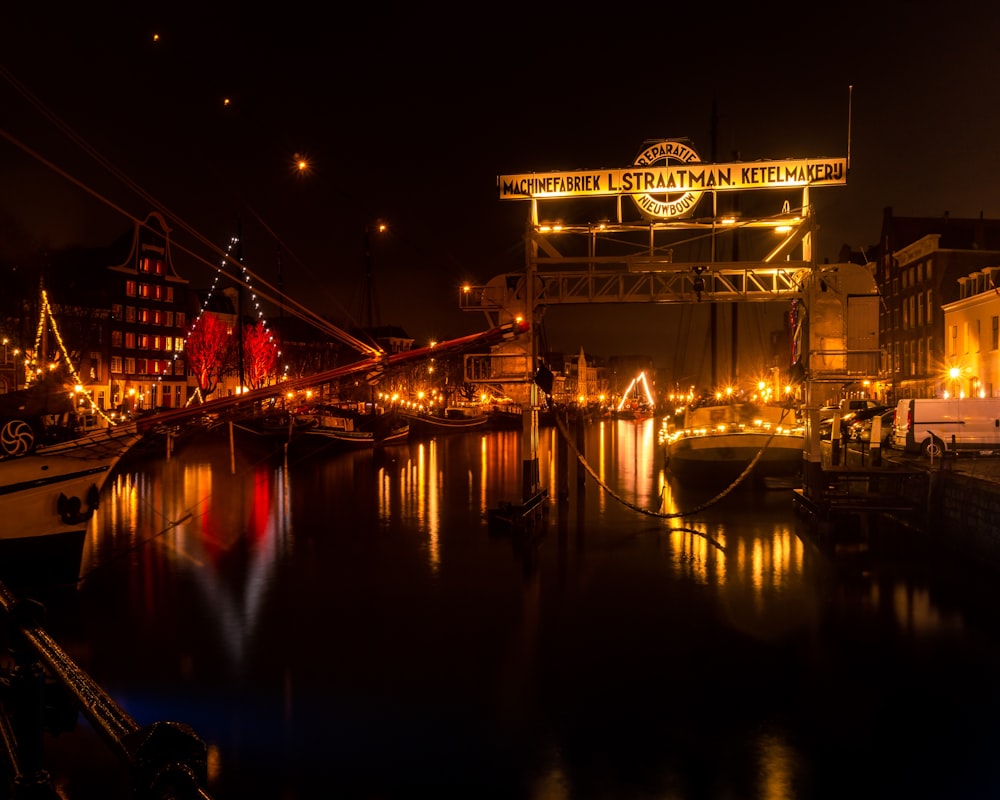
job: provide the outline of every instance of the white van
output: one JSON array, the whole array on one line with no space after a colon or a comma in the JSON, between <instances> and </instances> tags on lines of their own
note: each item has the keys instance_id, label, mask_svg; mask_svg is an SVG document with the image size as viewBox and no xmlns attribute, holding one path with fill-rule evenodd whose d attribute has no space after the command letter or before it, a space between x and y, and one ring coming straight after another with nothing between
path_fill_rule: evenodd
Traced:
<instances>
[{"instance_id":1,"label":"white van","mask_svg":"<svg viewBox=\"0 0 1000 800\"><path fill-rule=\"evenodd\" d=\"M968 449L987 451L1000 451L1000 399L988 398L963 398L959 399L906 399L898 401L893 422L893 448L911 452L916 452L935 457L940 456L945 450Z\"/></svg>"}]
</instances>

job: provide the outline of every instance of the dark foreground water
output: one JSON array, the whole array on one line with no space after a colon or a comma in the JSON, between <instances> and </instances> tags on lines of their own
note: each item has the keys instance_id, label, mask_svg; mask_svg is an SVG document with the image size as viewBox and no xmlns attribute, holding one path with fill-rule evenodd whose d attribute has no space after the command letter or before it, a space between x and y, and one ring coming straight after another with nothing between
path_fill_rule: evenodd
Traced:
<instances>
[{"instance_id":1,"label":"dark foreground water","mask_svg":"<svg viewBox=\"0 0 1000 800\"><path fill-rule=\"evenodd\" d=\"M664 798L994 798L1000 796L1000 635L996 589L932 550L912 554L895 546L834 556L814 545L805 523L793 514L789 491L734 493L695 516L669 517L706 500L673 492L662 470L653 424L619 421L588 427L587 456L610 493L589 476L579 492L575 467L561 480L555 429L544 429L538 451L543 483L553 489L546 532L533 542L488 534L486 509L521 498L522 453L520 433L458 434L373 452L278 458L242 438L232 474L227 438L185 442L171 460L149 460L128 466L110 486L85 554L85 577L75 592L50 601L47 626L69 652L140 725L168 719L189 724L209 746L210 794L218 800L242 798ZM67 798L127 797L124 770L82 722L74 732L46 741L48 764Z\"/></svg>"}]
</instances>

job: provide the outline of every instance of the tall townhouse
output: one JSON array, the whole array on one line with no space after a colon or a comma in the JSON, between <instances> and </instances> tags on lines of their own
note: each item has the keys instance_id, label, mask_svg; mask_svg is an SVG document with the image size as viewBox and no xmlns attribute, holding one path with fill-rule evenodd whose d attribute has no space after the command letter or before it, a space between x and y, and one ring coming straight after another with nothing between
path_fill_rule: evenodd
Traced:
<instances>
[{"instance_id":1,"label":"tall townhouse","mask_svg":"<svg viewBox=\"0 0 1000 800\"><path fill-rule=\"evenodd\" d=\"M170 248L170 230L161 214L152 213L142 222L135 225L124 260L109 266L108 292L110 303L109 326L109 361L111 406L133 410L180 407L189 399L183 346L187 328L188 281L178 275L172 263Z\"/></svg>"},{"instance_id":2,"label":"tall townhouse","mask_svg":"<svg viewBox=\"0 0 1000 800\"><path fill-rule=\"evenodd\" d=\"M876 393L883 402L893 403L898 399L942 396L947 389L949 368L942 306L959 299L959 279L987 266L1000 263L1000 220L950 218L947 214L939 218L894 217L891 208L885 208L875 267L875 278L881 300L879 319L879 343L882 355Z\"/></svg>"}]
</instances>

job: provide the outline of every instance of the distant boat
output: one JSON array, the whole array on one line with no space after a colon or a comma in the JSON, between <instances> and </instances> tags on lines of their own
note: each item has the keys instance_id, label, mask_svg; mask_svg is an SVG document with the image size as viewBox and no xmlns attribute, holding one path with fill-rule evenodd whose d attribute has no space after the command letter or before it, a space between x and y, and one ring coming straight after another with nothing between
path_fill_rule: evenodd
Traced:
<instances>
[{"instance_id":1,"label":"distant boat","mask_svg":"<svg viewBox=\"0 0 1000 800\"><path fill-rule=\"evenodd\" d=\"M331 406L316 406L295 414L290 442L291 447L315 451L329 448L340 449L370 448L405 442L409 438L409 421L394 413L366 415Z\"/></svg>"},{"instance_id":2,"label":"distant boat","mask_svg":"<svg viewBox=\"0 0 1000 800\"><path fill-rule=\"evenodd\" d=\"M805 440L804 427L797 422L793 410L786 407L737 402L717 405L708 405L687 409L682 427L670 429L665 419L660 433L667 469L681 482L696 486L722 486L733 483L742 476L753 463L753 468L744 478L760 484L776 478L790 478L801 473Z\"/></svg>"},{"instance_id":3,"label":"distant boat","mask_svg":"<svg viewBox=\"0 0 1000 800\"><path fill-rule=\"evenodd\" d=\"M649 385L644 372L640 372L630 383L615 410L614 416L619 419L632 420L648 419L654 415L655 402Z\"/></svg>"},{"instance_id":4,"label":"distant boat","mask_svg":"<svg viewBox=\"0 0 1000 800\"><path fill-rule=\"evenodd\" d=\"M488 427L491 421L489 416L486 412L479 409L469 410L462 408L458 412L447 408L443 414L420 412L402 411L398 414L409 423L410 436L429 436L458 432L464 432Z\"/></svg>"}]
</instances>

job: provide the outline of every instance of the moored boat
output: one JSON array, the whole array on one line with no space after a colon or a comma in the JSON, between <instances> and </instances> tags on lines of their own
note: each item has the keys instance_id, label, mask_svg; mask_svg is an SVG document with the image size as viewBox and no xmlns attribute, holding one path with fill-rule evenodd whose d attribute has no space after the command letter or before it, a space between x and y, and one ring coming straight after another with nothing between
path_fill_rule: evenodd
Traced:
<instances>
[{"instance_id":1,"label":"moored boat","mask_svg":"<svg viewBox=\"0 0 1000 800\"><path fill-rule=\"evenodd\" d=\"M690 408L686 411L683 426L671 430L665 422L659 433L667 468L680 482L700 486L719 486L733 483L742 477L763 485L769 479L793 477L801 473L805 440L804 427L797 423L793 409L786 407L745 403L729 403Z\"/></svg>"},{"instance_id":2,"label":"moored boat","mask_svg":"<svg viewBox=\"0 0 1000 800\"><path fill-rule=\"evenodd\" d=\"M86 528L99 505L102 488L124 454L143 437L133 422L112 427L102 428L58 443L35 446L23 452L9 453L0 458L0 581L11 586L75 583L79 579ZM6 420L3 431L20 430L23 442L28 435L28 423Z\"/></svg>"},{"instance_id":3,"label":"moored boat","mask_svg":"<svg viewBox=\"0 0 1000 800\"><path fill-rule=\"evenodd\" d=\"M363 415L334 407L319 406L297 413L290 442L291 446L312 451L330 448L337 449L369 448L404 442L409 438L410 425L406 419L396 414Z\"/></svg>"},{"instance_id":4,"label":"moored boat","mask_svg":"<svg viewBox=\"0 0 1000 800\"><path fill-rule=\"evenodd\" d=\"M409 433L411 437L431 436L458 432L462 432L489 427L490 417L484 412L472 414L448 414L446 410L445 414L438 414L426 412L403 411L398 414L409 423Z\"/></svg>"}]
</instances>

